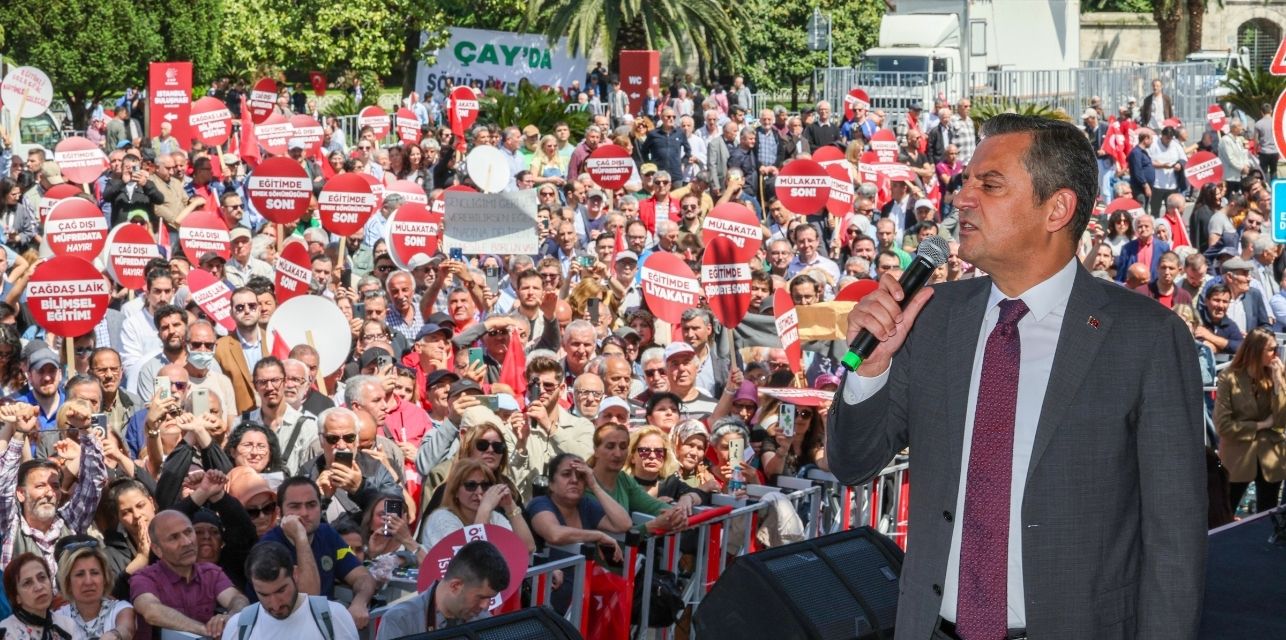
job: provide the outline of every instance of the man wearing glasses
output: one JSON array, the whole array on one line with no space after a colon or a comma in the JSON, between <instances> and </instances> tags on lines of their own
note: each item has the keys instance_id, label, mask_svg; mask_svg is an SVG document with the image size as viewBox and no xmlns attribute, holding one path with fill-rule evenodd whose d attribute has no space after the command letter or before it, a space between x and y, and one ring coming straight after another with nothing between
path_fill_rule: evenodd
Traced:
<instances>
[{"instance_id":1,"label":"man wearing glasses","mask_svg":"<svg viewBox=\"0 0 1286 640\"><path fill-rule=\"evenodd\" d=\"M359 417L351 408L335 407L324 412L318 419L321 454L301 466L298 473L315 481L321 491L321 508L328 522L335 523L346 516L354 524L360 524L363 513L368 506L382 495L401 495L401 490L393 477L381 462L358 448ZM377 378L370 376L357 376L346 385L346 396L351 392L364 393L378 389L378 401L383 402L382 388Z\"/></svg>"},{"instance_id":2,"label":"man wearing glasses","mask_svg":"<svg viewBox=\"0 0 1286 640\"><path fill-rule=\"evenodd\" d=\"M655 163L660 171L667 171L676 184L681 186L685 181L683 177L683 168L692 152L686 134L677 127L676 111L672 108L667 107L662 110L662 124L648 133L642 147L643 162Z\"/></svg>"},{"instance_id":3,"label":"man wearing glasses","mask_svg":"<svg viewBox=\"0 0 1286 640\"><path fill-rule=\"evenodd\" d=\"M257 406L256 393L251 372L260 359L269 353L263 331L259 326L260 310L257 295L251 289L243 287L233 291L231 303L232 313L236 326L235 333L218 339L215 349L215 358L222 370L231 379L236 401L236 411L243 414Z\"/></svg>"},{"instance_id":4,"label":"man wearing glasses","mask_svg":"<svg viewBox=\"0 0 1286 640\"><path fill-rule=\"evenodd\" d=\"M262 402L246 417L250 421L260 423L272 431L276 436L282 461L288 475L297 474L306 458L307 444L313 439L314 417L299 410L286 401L287 378L285 365L275 357L267 356L259 361L254 368L253 384Z\"/></svg>"}]
</instances>

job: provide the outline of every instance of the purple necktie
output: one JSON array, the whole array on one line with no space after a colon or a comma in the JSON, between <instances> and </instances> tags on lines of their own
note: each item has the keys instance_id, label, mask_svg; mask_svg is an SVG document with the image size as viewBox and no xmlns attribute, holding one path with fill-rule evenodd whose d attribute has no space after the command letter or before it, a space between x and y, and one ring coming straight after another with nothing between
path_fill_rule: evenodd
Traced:
<instances>
[{"instance_id":1,"label":"purple necktie","mask_svg":"<svg viewBox=\"0 0 1286 640\"><path fill-rule=\"evenodd\" d=\"M968 467L960 557L956 630L962 640L1003 640L1007 634L1007 571L1011 484L1015 419L1019 377L1021 346L1017 323L1029 310L1021 300L1004 300L999 303L1000 318L987 340L978 392Z\"/></svg>"}]
</instances>

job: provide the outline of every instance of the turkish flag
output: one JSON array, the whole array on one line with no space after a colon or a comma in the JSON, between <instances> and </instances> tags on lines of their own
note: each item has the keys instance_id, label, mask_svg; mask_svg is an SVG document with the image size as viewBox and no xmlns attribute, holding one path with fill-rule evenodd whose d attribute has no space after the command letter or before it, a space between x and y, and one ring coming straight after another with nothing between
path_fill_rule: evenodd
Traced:
<instances>
[{"instance_id":1,"label":"turkish flag","mask_svg":"<svg viewBox=\"0 0 1286 640\"><path fill-rule=\"evenodd\" d=\"M272 335L271 355L276 358L283 361L289 358L290 349L284 340L276 330Z\"/></svg>"},{"instance_id":2,"label":"turkish flag","mask_svg":"<svg viewBox=\"0 0 1286 640\"><path fill-rule=\"evenodd\" d=\"M309 73L311 86L316 96L320 97L325 95L327 87L327 78L321 71L313 71Z\"/></svg>"},{"instance_id":3,"label":"turkish flag","mask_svg":"<svg viewBox=\"0 0 1286 640\"><path fill-rule=\"evenodd\" d=\"M255 167L261 160L258 141L254 131L254 126L247 103L246 97L242 94L241 101L241 112L242 116L240 146L240 158L251 168Z\"/></svg>"},{"instance_id":4,"label":"turkish flag","mask_svg":"<svg viewBox=\"0 0 1286 640\"><path fill-rule=\"evenodd\" d=\"M524 346L518 331L511 331L509 335L509 345L501 367L501 374L498 382L509 386L515 392L515 398L521 407L525 409L526 405L527 382L525 377L526 361Z\"/></svg>"}]
</instances>

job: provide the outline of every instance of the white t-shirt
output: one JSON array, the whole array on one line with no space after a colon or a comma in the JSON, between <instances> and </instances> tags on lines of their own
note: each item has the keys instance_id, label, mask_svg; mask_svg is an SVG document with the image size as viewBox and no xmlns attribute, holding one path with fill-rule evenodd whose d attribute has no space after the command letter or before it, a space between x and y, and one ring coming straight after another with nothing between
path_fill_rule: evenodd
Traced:
<instances>
[{"instance_id":1,"label":"white t-shirt","mask_svg":"<svg viewBox=\"0 0 1286 640\"><path fill-rule=\"evenodd\" d=\"M1176 140L1171 140L1169 147L1164 145L1158 136L1148 151L1154 164L1175 164L1185 159L1182 145ZM1157 188L1174 190L1177 186L1175 168L1165 169L1157 168L1155 172L1155 179L1153 186Z\"/></svg>"},{"instance_id":2,"label":"white t-shirt","mask_svg":"<svg viewBox=\"0 0 1286 640\"><path fill-rule=\"evenodd\" d=\"M246 640L281 640L287 638L294 640L324 640L323 633L314 619L305 594L299 593L294 613L284 620L279 620L261 608ZM351 615L342 604L334 601L328 601L335 640L358 640L358 632ZM240 612L231 617L226 623L221 640L238 640Z\"/></svg>"}]
</instances>

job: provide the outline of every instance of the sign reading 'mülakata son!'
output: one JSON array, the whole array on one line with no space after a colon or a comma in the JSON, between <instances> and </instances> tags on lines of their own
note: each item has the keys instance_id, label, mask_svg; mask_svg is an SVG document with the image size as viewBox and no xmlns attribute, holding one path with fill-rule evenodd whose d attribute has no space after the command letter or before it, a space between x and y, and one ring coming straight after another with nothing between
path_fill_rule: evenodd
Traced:
<instances>
[{"instance_id":1,"label":"sign reading 'm\u00fclakata son!'","mask_svg":"<svg viewBox=\"0 0 1286 640\"><path fill-rule=\"evenodd\" d=\"M584 86L588 60L568 54L565 37L551 47L544 35L460 28L453 28L447 45L430 56L433 64L418 64L415 89L419 91L431 90L440 97L448 90L448 81L453 80L455 86L466 86L476 80L481 82L484 88L496 88L512 93L522 78L537 86L569 87L574 79Z\"/></svg>"}]
</instances>

